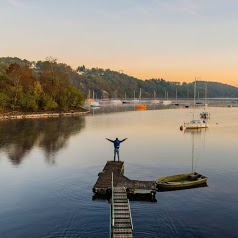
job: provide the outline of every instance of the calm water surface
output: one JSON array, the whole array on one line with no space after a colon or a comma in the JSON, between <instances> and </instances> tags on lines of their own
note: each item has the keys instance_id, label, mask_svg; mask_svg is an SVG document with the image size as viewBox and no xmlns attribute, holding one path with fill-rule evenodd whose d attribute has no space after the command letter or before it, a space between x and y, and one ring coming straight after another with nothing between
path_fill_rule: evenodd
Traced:
<instances>
[{"instance_id":1,"label":"calm water surface","mask_svg":"<svg viewBox=\"0 0 238 238\"><path fill-rule=\"evenodd\" d=\"M104 200L92 200L92 188L96 181L97 175L103 168L107 160L111 160L113 156L113 145L104 138L129 138L121 146L121 158L125 163L125 175L131 179L152 180L162 176L190 172L192 168L192 141L194 136L194 166L196 171L208 176L208 187L176 191L156 193L157 203L131 201L135 238L154 237L237 237L238 231L238 189L237 185L238 177L238 108L209 108L211 115L209 122L210 127L205 130L192 132L178 130L184 121L191 119L192 114L190 109L178 109L135 111L130 111L114 107L111 113L105 113L108 109L101 109L93 111L85 117L0 121L0 238L43 238L109 237L109 214L110 210L108 202ZM196 108L197 115L202 111Z\"/></svg>"}]
</instances>

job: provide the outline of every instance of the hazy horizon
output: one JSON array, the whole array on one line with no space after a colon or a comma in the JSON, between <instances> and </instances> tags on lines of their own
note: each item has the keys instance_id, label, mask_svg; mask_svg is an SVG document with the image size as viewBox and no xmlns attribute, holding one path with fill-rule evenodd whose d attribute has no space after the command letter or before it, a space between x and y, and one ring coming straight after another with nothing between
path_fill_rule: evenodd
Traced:
<instances>
[{"instance_id":1,"label":"hazy horizon","mask_svg":"<svg viewBox=\"0 0 238 238\"><path fill-rule=\"evenodd\" d=\"M212 0L208 1L182 0L165 1L161 0L129 0L113 1L105 0L101 1L97 0L88 1L74 0L69 1L63 0L39 1L31 0L1 0L0 5L0 10L2 21L0 21L1 31L0 57L17 57L33 61L43 60L48 56L52 56L74 68L84 65L88 68L95 67L117 71L123 70L123 73L139 79L161 78L173 82L193 82L196 76L199 80L205 81L218 82L238 87L237 55L238 49L237 45L238 35L236 30L238 23L238 18L237 14L238 2L231 0Z\"/></svg>"}]
</instances>

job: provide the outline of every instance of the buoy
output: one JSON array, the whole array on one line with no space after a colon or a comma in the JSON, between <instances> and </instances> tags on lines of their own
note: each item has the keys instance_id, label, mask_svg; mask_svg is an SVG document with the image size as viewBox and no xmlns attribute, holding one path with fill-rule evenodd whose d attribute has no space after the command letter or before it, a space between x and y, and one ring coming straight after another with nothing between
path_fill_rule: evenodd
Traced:
<instances>
[{"instance_id":1,"label":"buoy","mask_svg":"<svg viewBox=\"0 0 238 238\"><path fill-rule=\"evenodd\" d=\"M180 126L180 130L182 131L183 130L183 126Z\"/></svg>"}]
</instances>

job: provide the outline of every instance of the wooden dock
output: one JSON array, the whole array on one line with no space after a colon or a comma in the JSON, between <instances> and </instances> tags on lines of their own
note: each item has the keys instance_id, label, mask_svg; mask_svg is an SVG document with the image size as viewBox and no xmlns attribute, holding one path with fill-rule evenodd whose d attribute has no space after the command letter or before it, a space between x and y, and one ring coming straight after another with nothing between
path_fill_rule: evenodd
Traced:
<instances>
[{"instance_id":1,"label":"wooden dock","mask_svg":"<svg viewBox=\"0 0 238 238\"><path fill-rule=\"evenodd\" d=\"M114 187L125 187L126 189L127 197L131 200L143 200L156 201L156 185L155 181L146 181L132 180L124 176L124 161L107 161L107 162L102 171L98 174L98 178L93 188L94 198L105 198L110 199L112 193L111 189L112 175L113 172L113 181Z\"/></svg>"},{"instance_id":2,"label":"wooden dock","mask_svg":"<svg viewBox=\"0 0 238 238\"><path fill-rule=\"evenodd\" d=\"M156 200L155 193L156 195L156 185L155 181L146 181L132 180L124 176L124 161L107 161L107 162L102 171L98 174L98 178L93 188L94 195L93 199L101 198L110 200L111 204L110 221L110 238L132 238L133 226L129 200L147 200L155 202Z\"/></svg>"}]
</instances>

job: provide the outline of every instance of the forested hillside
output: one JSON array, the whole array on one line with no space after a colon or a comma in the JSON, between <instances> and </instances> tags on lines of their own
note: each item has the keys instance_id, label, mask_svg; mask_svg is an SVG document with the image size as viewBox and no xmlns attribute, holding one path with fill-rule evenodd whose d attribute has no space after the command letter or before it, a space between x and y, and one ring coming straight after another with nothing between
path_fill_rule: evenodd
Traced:
<instances>
[{"instance_id":1,"label":"forested hillside","mask_svg":"<svg viewBox=\"0 0 238 238\"><path fill-rule=\"evenodd\" d=\"M107 69L106 70L95 68L87 69L83 66L79 66L77 72L81 75L78 75L72 78L74 85L86 94L90 90L95 92L98 98L105 97L115 97L124 98L126 93L127 98L133 98L134 94L134 90L136 93L136 97L138 97L141 88L142 94L142 98L154 98L154 92L156 93L156 97L165 98L165 95L171 98L175 98L177 93L177 98L193 98L194 94L194 82L190 83L169 82L164 79L160 78L156 79L140 80L136 78L129 76L125 74ZM207 91L207 98L228 97L238 97L238 88L233 86L228 85L214 82L197 81L197 96L201 97L205 97L205 91Z\"/></svg>"},{"instance_id":2,"label":"forested hillside","mask_svg":"<svg viewBox=\"0 0 238 238\"><path fill-rule=\"evenodd\" d=\"M156 79L140 80L122 73L108 69L107 70L96 68L88 69L83 65L74 70L68 65L61 63L57 63L57 60L51 57L47 58L45 61L31 62L27 60L22 60L18 58L5 57L0 59L0 110L21 110L25 111L56 110L54 109L66 110L72 108L76 108L83 104L84 98L88 96L89 91L94 91L95 98L125 98L133 98L135 93L138 98L140 88L142 92L142 98L153 98L155 93L156 97L163 98L167 96L174 99L177 91L177 98L193 98L194 88L194 83L186 83L170 82L160 78ZM207 98L224 97L238 97L238 88L224 84L212 82L197 81L197 94L202 99L205 95L205 88L207 88Z\"/></svg>"}]
</instances>

